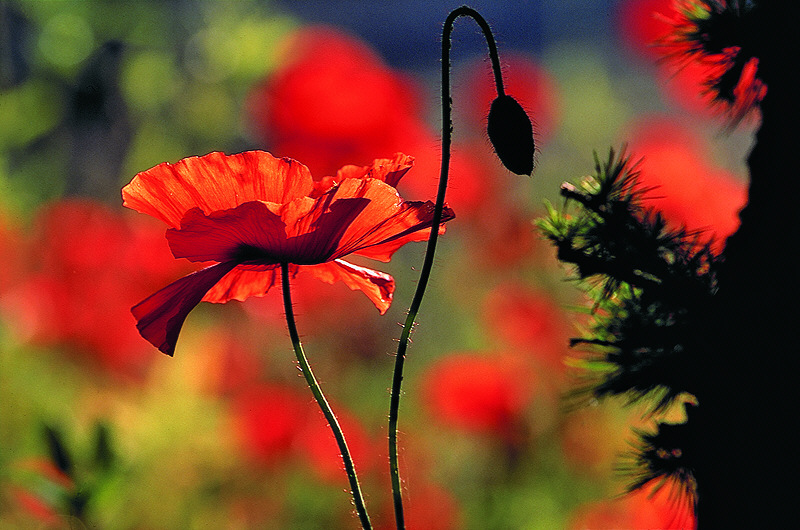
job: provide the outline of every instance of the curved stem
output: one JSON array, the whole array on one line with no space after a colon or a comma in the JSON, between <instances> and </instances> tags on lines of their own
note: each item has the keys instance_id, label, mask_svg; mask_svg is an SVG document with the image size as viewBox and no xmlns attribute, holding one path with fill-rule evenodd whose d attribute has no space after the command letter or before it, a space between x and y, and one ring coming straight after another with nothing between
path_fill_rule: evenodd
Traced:
<instances>
[{"instance_id":1,"label":"curved stem","mask_svg":"<svg viewBox=\"0 0 800 530\"><path fill-rule=\"evenodd\" d=\"M504 95L502 75L496 44L488 24L478 12L463 5L449 14L444 23L442 43L442 76L441 80L442 116L442 151L440 176L430 235L427 244L424 260L415 292L400 336L393 374L389 414L389 450L390 470L396 526L398 530L403 530L405 526L398 458L397 430L404 364L411 332L429 280L434 258L439 232L448 180L452 134L452 101L450 93L450 58L451 36L454 22L458 17L467 16L475 20L482 29L489 48L498 96Z\"/></svg>"},{"instance_id":2,"label":"curved stem","mask_svg":"<svg viewBox=\"0 0 800 530\"><path fill-rule=\"evenodd\" d=\"M339 423L321 389L317 380L312 371L304 352L297 329L293 311L290 290L288 263L281 263L281 273L284 307L289 334L300 369L308 384L333 433L340 451L348 478L355 507L363 529L368 530L372 528L366 509L363 497L352 458Z\"/></svg>"}]
</instances>

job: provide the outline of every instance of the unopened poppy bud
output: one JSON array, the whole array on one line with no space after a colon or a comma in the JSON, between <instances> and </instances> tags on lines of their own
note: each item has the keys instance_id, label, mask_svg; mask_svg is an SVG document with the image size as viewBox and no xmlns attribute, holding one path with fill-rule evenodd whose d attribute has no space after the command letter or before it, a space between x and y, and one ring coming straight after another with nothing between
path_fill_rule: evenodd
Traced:
<instances>
[{"instance_id":1,"label":"unopened poppy bud","mask_svg":"<svg viewBox=\"0 0 800 530\"><path fill-rule=\"evenodd\" d=\"M533 127L530 119L519 103L512 97L508 95L500 95L492 103L488 118L488 136L498 157L506 168L516 174L523 175L529 175L533 173L534 159L534 148Z\"/></svg>"}]
</instances>

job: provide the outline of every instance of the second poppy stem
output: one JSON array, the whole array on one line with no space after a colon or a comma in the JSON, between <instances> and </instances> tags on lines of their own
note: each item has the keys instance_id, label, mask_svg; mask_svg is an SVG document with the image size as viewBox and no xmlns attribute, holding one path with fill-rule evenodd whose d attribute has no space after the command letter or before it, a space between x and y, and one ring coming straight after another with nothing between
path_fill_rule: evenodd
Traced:
<instances>
[{"instance_id":1,"label":"second poppy stem","mask_svg":"<svg viewBox=\"0 0 800 530\"><path fill-rule=\"evenodd\" d=\"M398 530L405 529L404 512L402 498L402 487L399 472L397 435L399 410L404 364L411 332L425 293L433 264L448 182L452 137L452 101L450 93L450 58L451 36L454 22L458 17L467 16L475 20L481 28L488 44L498 95L504 95L502 76L496 44L487 22L478 12L466 6L462 6L452 11L445 20L442 41L442 76L441 80L442 116L442 148L440 176L437 195L427 247L416 290L408 311L399 341L394 367L389 412L389 449L390 471L396 526Z\"/></svg>"},{"instance_id":2,"label":"second poppy stem","mask_svg":"<svg viewBox=\"0 0 800 530\"><path fill-rule=\"evenodd\" d=\"M312 393L331 429L338 445L349 482L356 511L363 529L368 530L372 528L363 497L353 461L341 427L321 389L319 384L311 369L303 349L296 326L291 299L288 263L281 263L281 274L284 308L289 334L300 369L310 388Z\"/></svg>"}]
</instances>

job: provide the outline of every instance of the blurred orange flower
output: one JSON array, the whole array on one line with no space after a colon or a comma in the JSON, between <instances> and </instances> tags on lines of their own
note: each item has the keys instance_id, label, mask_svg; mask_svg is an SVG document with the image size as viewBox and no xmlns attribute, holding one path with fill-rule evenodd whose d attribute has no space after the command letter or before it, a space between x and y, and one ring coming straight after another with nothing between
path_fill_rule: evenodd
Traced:
<instances>
[{"instance_id":1,"label":"blurred orange flower","mask_svg":"<svg viewBox=\"0 0 800 530\"><path fill-rule=\"evenodd\" d=\"M390 306L394 289L393 277L340 259L352 253L388 263L393 253L407 242L427 239L434 212L433 203L402 201L394 186L411 167L414 159L399 153L392 159L377 159L370 167L345 166L334 176L314 180L307 167L292 159L280 159L260 150L231 155L215 152L202 157L189 157L174 164L164 163L137 175L123 190L124 206L157 217L172 227L166 233L174 257L214 264L180 279L142 301L132 309L141 335L163 352L172 356L182 324L190 311L202 301L221 303L234 299L242 301L251 296L264 296L276 282L281 263L288 263L293 276L301 266L326 283L341 281L353 290L362 290L383 314ZM443 222L455 217L451 209L445 208Z\"/></svg>"}]
</instances>

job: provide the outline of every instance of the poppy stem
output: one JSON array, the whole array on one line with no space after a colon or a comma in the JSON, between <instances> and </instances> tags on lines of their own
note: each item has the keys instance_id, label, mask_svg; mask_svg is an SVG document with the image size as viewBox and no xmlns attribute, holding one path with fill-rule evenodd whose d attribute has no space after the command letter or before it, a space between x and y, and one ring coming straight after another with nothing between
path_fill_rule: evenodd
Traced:
<instances>
[{"instance_id":1,"label":"poppy stem","mask_svg":"<svg viewBox=\"0 0 800 530\"><path fill-rule=\"evenodd\" d=\"M450 92L450 54L452 29L456 19L465 15L476 21L483 31L489 48L498 96L505 95L499 58L495 41L487 22L478 12L466 6L462 6L452 11L445 20L442 41L442 75L441 79L442 117L442 148L440 177L430 233L417 287L406 317L399 341L394 368L389 413L389 449L390 471L396 526L398 530L405 529L404 513L398 459L398 446L397 442L399 407L404 365L411 332L430 278L444 205L450 165L452 126L452 100Z\"/></svg>"},{"instance_id":2,"label":"poppy stem","mask_svg":"<svg viewBox=\"0 0 800 530\"><path fill-rule=\"evenodd\" d=\"M319 384L311 369L303 349L296 326L291 299L288 262L281 264L281 275L284 307L288 330L300 369L333 433L340 451L350 485L355 508L363 529L368 530L372 528L366 508L354 464L341 427L321 389Z\"/></svg>"}]
</instances>

